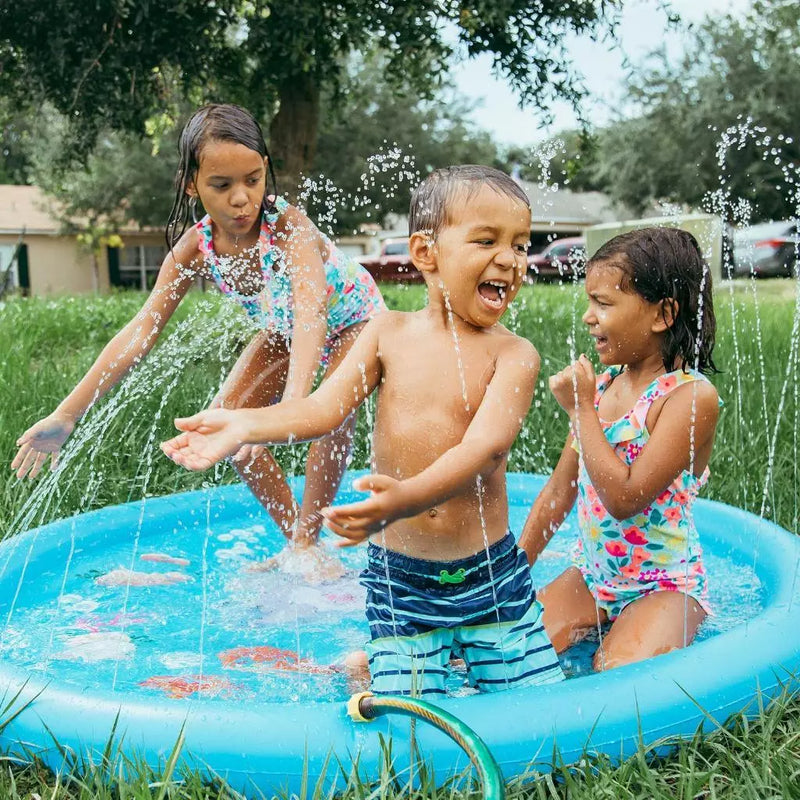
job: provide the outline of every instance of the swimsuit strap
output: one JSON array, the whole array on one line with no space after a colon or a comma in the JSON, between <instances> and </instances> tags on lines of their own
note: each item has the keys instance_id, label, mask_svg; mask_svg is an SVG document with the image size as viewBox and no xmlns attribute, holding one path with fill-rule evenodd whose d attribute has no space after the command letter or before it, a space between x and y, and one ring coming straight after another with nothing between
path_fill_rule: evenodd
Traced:
<instances>
[{"instance_id":1,"label":"swimsuit strap","mask_svg":"<svg viewBox=\"0 0 800 800\"><path fill-rule=\"evenodd\" d=\"M692 369L685 371L680 369L671 372L665 373L657 377L649 384L635 404L629 414L635 418L641 429L645 428L647 414L654 401L667 395L684 384L709 380L701 373Z\"/></svg>"},{"instance_id":2,"label":"swimsuit strap","mask_svg":"<svg viewBox=\"0 0 800 800\"><path fill-rule=\"evenodd\" d=\"M602 395L614 379L623 371L623 367L619 366L612 366L596 377L596 389L594 401L595 408L599 407L599 402Z\"/></svg>"}]
</instances>

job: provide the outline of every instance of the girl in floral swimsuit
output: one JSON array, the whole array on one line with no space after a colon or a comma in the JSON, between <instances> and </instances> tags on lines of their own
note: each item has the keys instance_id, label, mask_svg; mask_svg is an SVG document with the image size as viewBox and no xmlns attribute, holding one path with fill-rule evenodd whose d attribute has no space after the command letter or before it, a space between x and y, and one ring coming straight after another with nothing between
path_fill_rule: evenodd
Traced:
<instances>
[{"instance_id":1,"label":"girl in floral swimsuit","mask_svg":"<svg viewBox=\"0 0 800 800\"><path fill-rule=\"evenodd\" d=\"M620 235L602 246L588 263L585 287L589 303L584 316L600 362L608 368L598 378L586 355L550 379L550 388L570 419L570 434L555 470L533 506L520 541L532 564L577 500L580 533L574 552L574 564L537 595L544 608L545 626L558 652L565 649L592 629L612 623L594 659L595 669L613 668L688 645L707 613L705 569L691 506L705 481L719 412L719 395L703 373L716 371L712 356L715 332L710 273L692 234L672 228L647 228Z\"/></svg>"},{"instance_id":2,"label":"girl in floral swimsuit","mask_svg":"<svg viewBox=\"0 0 800 800\"><path fill-rule=\"evenodd\" d=\"M224 293L242 306L259 331L238 359L213 404L227 407L260 406L308 395L322 365L325 379L343 359L367 320L385 308L375 282L365 270L341 253L301 211L267 190L272 168L259 124L246 110L232 105L208 105L195 112L181 133L175 200L167 225L168 252L153 290L141 311L111 340L87 374L52 414L36 423L18 439L19 450L12 464L19 477L36 476L50 455L54 467L60 449L82 415L148 353L179 303L198 278L212 279ZM338 569L308 546L316 543L322 520L317 511L332 502L346 464L353 430L352 419L339 430L312 445L308 458L303 503L298 507L277 463L265 448L241 448L233 464L284 533L308 554L298 571L318 573L320 565ZM207 213L197 224L189 225L199 201Z\"/></svg>"}]
</instances>

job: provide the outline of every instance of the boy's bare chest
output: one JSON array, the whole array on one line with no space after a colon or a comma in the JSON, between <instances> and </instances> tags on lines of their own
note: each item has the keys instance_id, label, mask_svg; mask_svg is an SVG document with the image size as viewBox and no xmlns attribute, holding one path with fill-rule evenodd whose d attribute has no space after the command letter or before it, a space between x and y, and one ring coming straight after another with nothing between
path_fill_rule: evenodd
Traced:
<instances>
[{"instance_id":1,"label":"boy's bare chest","mask_svg":"<svg viewBox=\"0 0 800 800\"><path fill-rule=\"evenodd\" d=\"M443 417L450 421L470 421L482 401L487 387L494 374L496 355L492 348L479 341L430 340L420 337L394 347L388 358L384 357L384 381L381 392L383 404L387 410L412 409L422 418Z\"/></svg>"}]
</instances>

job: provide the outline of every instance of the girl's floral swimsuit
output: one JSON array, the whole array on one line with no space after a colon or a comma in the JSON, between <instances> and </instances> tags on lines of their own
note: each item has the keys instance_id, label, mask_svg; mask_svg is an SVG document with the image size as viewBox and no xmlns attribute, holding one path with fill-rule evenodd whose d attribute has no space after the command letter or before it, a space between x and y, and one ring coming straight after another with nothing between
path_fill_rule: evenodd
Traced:
<instances>
[{"instance_id":1,"label":"girl's floral swimsuit","mask_svg":"<svg viewBox=\"0 0 800 800\"><path fill-rule=\"evenodd\" d=\"M291 279L277 244L276 222L289 205L282 197L276 197L271 207L264 209L258 244L264 288L256 294L245 295L237 292L224 280L223 273L226 260L214 252L211 218L207 215L196 224L199 248L219 289L242 305L249 317L262 329L280 334L288 344L292 339L293 312ZM329 256L324 265L327 287L327 332L323 363L327 360L331 344L337 335L350 326L365 321L386 308L375 281L367 270L337 249L324 234L319 232Z\"/></svg>"},{"instance_id":2,"label":"girl's floral swimsuit","mask_svg":"<svg viewBox=\"0 0 800 800\"><path fill-rule=\"evenodd\" d=\"M697 532L692 515L692 506L699 490L708 481L708 467L699 478L685 470L640 514L618 521L606 509L594 489L581 458L578 487L578 513L580 533L573 557L599 607L606 611L610 620L616 619L625 606L645 595L658 591L680 591L693 598L708 612L706 576ZM645 422L652 403L685 383L708 379L694 370L684 372L680 370L661 375L650 384L631 410L622 418L611 423L600 420L607 439L619 457L629 466L650 438ZM598 377L594 403L597 409L602 394L621 371L620 367L613 367Z\"/></svg>"}]
</instances>

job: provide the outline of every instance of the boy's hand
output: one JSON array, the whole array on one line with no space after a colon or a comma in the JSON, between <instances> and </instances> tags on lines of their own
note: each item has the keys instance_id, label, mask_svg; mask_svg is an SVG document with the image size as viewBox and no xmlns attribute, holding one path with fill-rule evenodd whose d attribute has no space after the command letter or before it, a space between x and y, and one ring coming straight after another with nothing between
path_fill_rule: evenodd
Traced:
<instances>
[{"instance_id":1,"label":"boy's hand","mask_svg":"<svg viewBox=\"0 0 800 800\"><path fill-rule=\"evenodd\" d=\"M335 543L336 547L351 547L357 545L373 534L378 532L392 521L401 517L404 507L400 491L401 481L385 475L371 475L362 477L353 482L353 488L359 491L371 491L371 497L351 504L325 508L321 512L326 521L326 527L345 540Z\"/></svg>"},{"instance_id":2,"label":"boy's hand","mask_svg":"<svg viewBox=\"0 0 800 800\"><path fill-rule=\"evenodd\" d=\"M38 421L20 436L16 443L19 449L11 464L11 469L17 470L17 478L23 479L26 475L33 479L39 474L49 454L51 458L50 470L56 470L59 452L63 444L73 430L75 423L73 419L54 413Z\"/></svg>"},{"instance_id":3,"label":"boy's hand","mask_svg":"<svg viewBox=\"0 0 800 800\"><path fill-rule=\"evenodd\" d=\"M568 414L573 415L578 408L588 405L593 406L596 387L596 375L593 367L586 355L581 355L579 359L549 379L549 387L559 404Z\"/></svg>"},{"instance_id":4,"label":"boy's hand","mask_svg":"<svg viewBox=\"0 0 800 800\"><path fill-rule=\"evenodd\" d=\"M215 463L238 451L245 441L246 434L241 411L225 409L211 409L199 413L191 417L176 419L175 424L178 429L185 432L161 444L162 451L172 460L190 470L199 471L207 469Z\"/></svg>"}]
</instances>

